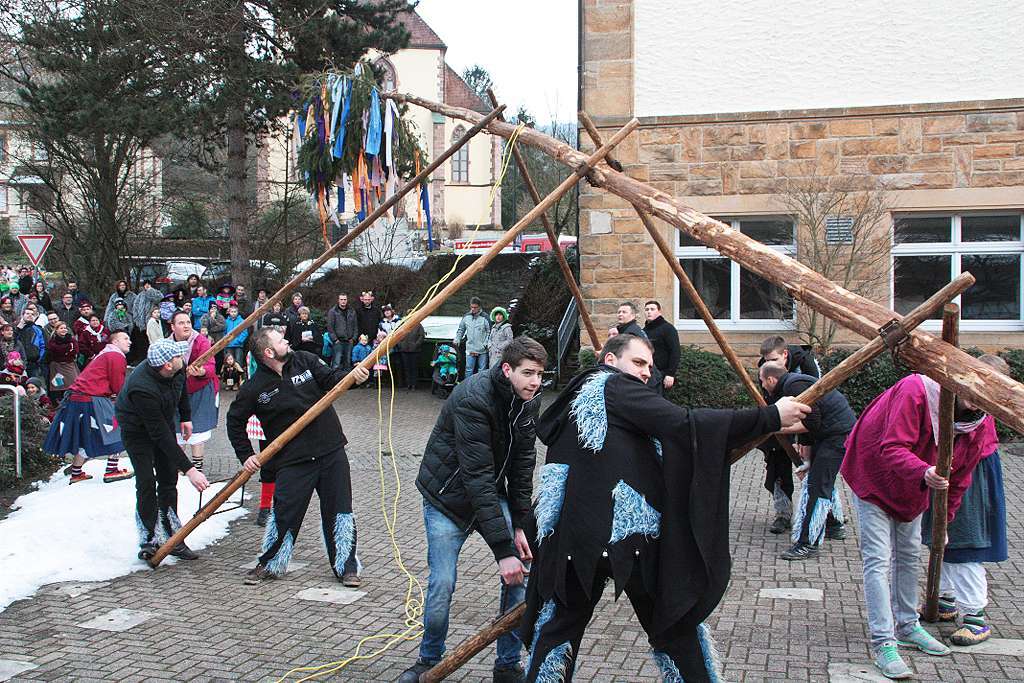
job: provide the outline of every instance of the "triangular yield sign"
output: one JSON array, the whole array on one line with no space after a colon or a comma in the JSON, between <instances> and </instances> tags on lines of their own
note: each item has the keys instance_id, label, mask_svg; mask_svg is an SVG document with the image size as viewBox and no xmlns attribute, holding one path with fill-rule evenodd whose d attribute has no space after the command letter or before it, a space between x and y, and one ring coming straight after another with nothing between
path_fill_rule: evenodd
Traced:
<instances>
[{"instance_id":1,"label":"triangular yield sign","mask_svg":"<svg viewBox=\"0 0 1024 683\"><path fill-rule=\"evenodd\" d=\"M27 235L19 235L18 239L21 244L23 250L33 265L38 265L54 237L48 234L29 234Z\"/></svg>"}]
</instances>

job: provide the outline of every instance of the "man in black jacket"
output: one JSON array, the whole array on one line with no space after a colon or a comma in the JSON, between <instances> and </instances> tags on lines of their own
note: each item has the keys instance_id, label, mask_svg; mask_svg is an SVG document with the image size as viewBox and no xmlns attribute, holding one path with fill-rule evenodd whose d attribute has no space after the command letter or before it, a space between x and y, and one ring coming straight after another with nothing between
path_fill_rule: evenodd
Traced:
<instances>
[{"instance_id":1,"label":"man in black jacket","mask_svg":"<svg viewBox=\"0 0 1024 683\"><path fill-rule=\"evenodd\" d=\"M774 534L781 534L791 527L791 519L793 515L792 497L794 489L792 461L776 439L771 439L762 446L766 470L764 486L772 495L774 519L768 530ZM761 344L758 368L767 362L781 362L789 372L795 372L816 378L820 376L820 370L817 362L810 350L797 345L788 345L786 339L780 336L773 336L765 339Z\"/></svg>"},{"instance_id":2,"label":"man in black jacket","mask_svg":"<svg viewBox=\"0 0 1024 683\"><path fill-rule=\"evenodd\" d=\"M678 332L674 326L663 318L660 303L654 299L645 303L645 309L646 323L644 329L645 334L652 344L654 365L661 375L661 379L656 388L662 395L674 385L675 375L678 370L680 355L680 342Z\"/></svg>"},{"instance_id":3,"label":"man in black jacket","mask_svg":"<svg viewBox=\"0 0 1024 683\"><path fill-rule=\"evenodd\" d=\"M327 331L333 346L332 368L341 368L347 370L351 368L351 354L352 344L359 334L355 311L349 305L347 293L338 294L337 304L329 310L327 318Z\"/></svg>"},{"instance_id":4,"label":"man in black jacket","mask_svg":"<svg viewBox=\"0 0 1024 683\"><path fill-rule=\"evenodd\" d=\"M538 394L547 355L542 345L522 335L508 344L501 357L489 370L475 374L457 386L445 403L426 446L416 484L422 495L430 575L424 613L424 634L416 664L404 672L399 681L412 683L443 657L448 628L450 603L456 581L458 556L465 541L476 529L491 548L502 582L499 614L524 599L525 562L532 558L524 529L532 528L531 497L535 458L535 423L539 408ZM497 683L521 681L523 673L520 663L521 641L508 633L497 640L497 656L492 679Z\"/></svg>"},{"instance_id":5,"label":"man in black jacket","mask_svg":"<svg viewBox=\"0 0 1024 683\"><path fill-rule=\"evenodd\" d=\"M601 365L578 374L540 418L536 432L548 447L535 509L537 529L535 556L528 588L528 606L519 633L530 648L527 681L571 681L581 640L609 578L617 596L625 590L648 637L664 681L717 682L709 630L703 623L725 593L730 571L728 518L730 449L747 439L797 422L810 408L786 397L773 406L741 410L687 410L651 393L646 386L653 361L650 341L627 334L610 338L601 352Z\"/></svg>"},{"instance_id":6,"label":"man in black jacket","mask_svg":"<svg viewBox=\"0 0 1024 683\"><path fill-rule=\"evenodd\" d=\"M779 557L786 560L802 560L817 557L823 537L833 540L845 539L842 506L835 483L845 452L845 442L856 421L856 416L842 393L833 389L813 405L810 413L798 423L782 432L798 434L798 449L805 464L798 472L803 480L801 494L793 523L792 539L795 544ZM789 372L781 362L766 362L759 370L760 382L771 404L785 396L796 397L815 383L818 378L800 373Z\"/></svg>"},{"instance_id":7,"label":"man in black jacket","mask_svg":"<svg viewBox=\"0 0 1024 683\"><path fill-rule=\"evenodd\" d=\"M177 472L182 472L200 493L209 486L207 479L192 463L177 442L174 423L176 409L181 419L181 433L186 440L192 433L191 409L183 371L187 345L168 338L157 341L149 347L146 362L137 366L128 377L118 395L115 410L125 448L135 471L137 505L136 521L140 539L139 559L149 560L162 544L181 527L176 511L177 501ZM181 542L170 554L183 559L197 559L197 555Z\"/></svg>"},{"instance_id":8,"label":"man in black jacket","mask_svg":"<svg viewBox=\"0 0 1024 683\"><path fill-rule=\"evenodd\" d=\"M284 575L304 516L315 489L319 495L323 530L329 561L336 578L346 586L358 587L361 583L356 555L356 531L352 508L350 468L344 448L347 442L336 412L329 408L321 413L291 440L268 464L276 470L276 481L271 512L257 565L247 576L245 582L252 585ZM250 345L259 369L241 388L229 410L226 422L228 437L237 457L248 472L254 473L261 467L246 431L246 422L254 414L261 423L267 443L271 443L348 374L342 370L331 368L315 355L302 351L292 351L288 342L278 330L264 327L254 335ZM357 382L364 382L370 374L364 368L357 368L352 370Z\"/></svg>"},{"instance_id":9,"label":"man in black jacket","mask_svg":"<svg viewBox=\"0 0 1024 683\"><path fill-rule=\"evenodd\" d=\"M360 300L360 305L357 307L356 312L358 331L360 335L365 334L371 343L376 338L382 316L381 308L375 304L375 299L373 291L361 291Z\"/></svg>"}]
</instances>

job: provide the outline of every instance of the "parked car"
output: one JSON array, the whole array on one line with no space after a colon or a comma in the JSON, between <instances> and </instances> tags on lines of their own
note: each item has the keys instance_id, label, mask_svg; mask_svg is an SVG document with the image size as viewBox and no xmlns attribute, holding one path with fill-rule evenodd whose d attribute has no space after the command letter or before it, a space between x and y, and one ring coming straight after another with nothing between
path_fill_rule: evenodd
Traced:
<instances>
[{"instance_id":1,"label":"parked car","mask_svg":"<svg viewBox=\"0 0 1024 683\"><path fill-rule=\"evenodd\" d=\"M314 283L341 267L358 267L362 265L358 260L346 257L333 257L321 266L306 279L310 284ZM298 263L292 271L292 277L299 275L312 265L315 259L308 259Z\"/></svg>"},{"instance_id":2,"label":"parked car","mask_svg":"<svg viewBox=\"0 0 1024 683\"><path fill-rule=\"evenodd\" d=\"M138 287L145 280L150 280L156 288L163 292L167 293L184 283L190 275L194 274L204 278L206 271L206 267L199 263L192 261L166 261L145 263L131 267L130 276L133 286Z\"/></svg>"},{"instance_id":3,"label":"parked car","mask_svg":"<svg viewBox=\"0 0 1024 683\"><path fill-rule=\"evenodd\" d=\"M260 280L276 277L280 273L279 268L271 262L257 259L250 259L249 264L255 279ZM212 280L218 280L223 277L230 276L231 264L230 260L219 260L211 263L206 272L206 278Z\"/></svg>"}]
</instances>

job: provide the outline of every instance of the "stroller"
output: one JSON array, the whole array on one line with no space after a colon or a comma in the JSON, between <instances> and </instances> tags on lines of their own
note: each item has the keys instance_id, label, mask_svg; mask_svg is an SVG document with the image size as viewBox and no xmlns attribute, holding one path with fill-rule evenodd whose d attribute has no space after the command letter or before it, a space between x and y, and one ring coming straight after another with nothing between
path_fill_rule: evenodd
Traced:
<instances>
[{"instance_id":1,"label":"stroller","mask_svg":"<svg viewBox=\"0 0 1024 683\"><path fill-rule=\"evenodd\" d=\"M446 342L438 345L435 357L431 363L432 369L432 380L431 395L438 395L443 399L447 398L456 385L458 380L457 355L456 349Z\"/></svg>"}]
</instances>

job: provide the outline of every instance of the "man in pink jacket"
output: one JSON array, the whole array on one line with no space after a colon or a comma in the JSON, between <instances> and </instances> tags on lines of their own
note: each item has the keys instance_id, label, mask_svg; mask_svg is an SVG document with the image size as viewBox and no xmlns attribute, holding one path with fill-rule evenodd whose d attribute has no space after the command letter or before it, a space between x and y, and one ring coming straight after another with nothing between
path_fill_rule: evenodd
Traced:
<instances>
[{"instance_id":1,"label":"man in pink jacket","mask_svg":"<svg viewBox=\"0 0 1024 683\"><path fill-rule=\"evenodd\" d=\"M864 589L874 662L886 677L896 679L909 678L913 674L898 652L897 646L913 647L933 656L947 655L951 650L929 634L919 623L917 610L921 515L928 509L931 490L948 489L948 518L954 517L976 465L997 443L994 420L960 397L956 401L952 469L948 479L937 476L939 384L922 375L910 375L876 398L862 413L846 443L847 452L840 471L852 491L860 528L860 547L864 568Z\"/></svg>"}]
</instances>

